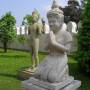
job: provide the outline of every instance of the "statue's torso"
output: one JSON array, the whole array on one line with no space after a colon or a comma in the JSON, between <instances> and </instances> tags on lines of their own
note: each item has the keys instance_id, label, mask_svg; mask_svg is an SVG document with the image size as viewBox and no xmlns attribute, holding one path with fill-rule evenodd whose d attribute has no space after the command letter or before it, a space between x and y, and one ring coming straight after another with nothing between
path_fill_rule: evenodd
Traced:
<instances>
[{"instance_id":1,"label":"statue's torso","mask_svg":"<svg viewBox=\"0 0 90 90\"><path fill-rule=\"evenodd\" d=\"M41 34L42 29L42 25L38 23L33 23L35 24L30 25L29 30L30 30L29 39L28 38L29 42L29 46L31 47L34 47L35 50L38 50L39 48L39 38Z\"/></svg>"},{"instance_id":2,"label":"statue's torso","mask_svg":"<svg viewBox=\"0 0 90 90\"><path fill-rule=\"evenodd\" d=\"M41 24L37 23L35 23L31 25L30 28L30 38L33 40L40 37L40 36L42 30L42 28Z\"/></svg>"},{"instance_id":3,"label":"statue's torso","mask_svg":"<svg viewBox=\"0 0 90 90\"><path fill-rule=\"evenodd\" d=\"M36 23L30 26L31 35L31 38L35 38L33 39L38 38L39 34L38 33L38 24Z\"/></svg>"},{"instance_id":4,"label":"statue's torso","mask_svg":"<svg viewBox=\"0 0 90 90\"><path fill-rule=\"evenodd\" d=\"M65 46L69 40L67 37L68 37L69 32L65 31L62 31L62 30L58 32L55 37L56 41L62 45ZM57 54L61 55L65 55L66 53L67 52L63 52L56 48L52 45L51 44L49 50L50 48L50 54L54 54L59 55ZM70 39L71 39L71 38L70 37Z\"/></svg>"},{"instance_id":5,"label":"statue's torso","mask_svg":"<svg viewBox=\"0 0 90 90\"><path fill-rule=\"evenodd\" d=\"M52 45L51 44L49 48L50 50L50 54L47 56L46 57L37 68L37 73L39 74L36 74L41 76L38 78L42 78L40 79L52 82L58 82L63 81L61 80L65 77L64 76L68 75L67 69L68 70L67 64L68 60L67 57L66 52L62 52L58 49ZM70 40L71 42L71 37L68 37L71 35L66 31L60 31L56 36L56 41L62 45L65 46L65 44L67 44ZM64 71L63 73L63 69L65 69ZM48 42L50 42L49 40Z\"/></svg>"}]
</instances>

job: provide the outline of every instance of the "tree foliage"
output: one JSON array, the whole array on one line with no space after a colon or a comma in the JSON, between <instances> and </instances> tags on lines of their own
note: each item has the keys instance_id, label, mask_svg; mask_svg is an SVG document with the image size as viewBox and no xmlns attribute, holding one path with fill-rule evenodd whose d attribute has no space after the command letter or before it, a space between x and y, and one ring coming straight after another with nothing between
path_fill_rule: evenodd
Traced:
<instances>
[{"instance_id":1,"label":"tree foliage","mask_svg":"<svg viewBox=\"0 0 90 90\"><path fill-rule=\"evenodd\" d=\"M23 18L22 25L28 25L32 24L32 15L28 15L30 14L27 15Z\"/></svg>"},{"instance_id":2,"label":"tree foliage","mask_svg":"<svg viewBox=\"0 0 90 90\"><path fill-rule=\"evenodd\" d=\"M90 0L85 0L84 7L82 15L82 21L81 22L82 26L79 31L78 34L78 47L77 58L79 62L79 64L80 70L84 72L85 73L90 74Z\"/></svg>"},{"instance_id":3,"label":"tree foliage","mask_svg":"<svg viewBox=\"0 0 90 90\"><path fill-rule=\"evenodd\" d=\"M73 21L77 23L80 21L81 17L81 11L82 11L78 1L76 0L68 0L68 6L67 6L64 8L63 8L65 19L65 23L68 23L69 21Z\"/></svg>"},{"instance_id":4,"label":"tree foliage","mask_svg":"<svg viewBox=\"0 0 90 90\"><path fill-rule=\"evenodd\" d=\"M13 39L14 41L14 39L16 35L16 29L15 31L16 28L15 27L16 21L14 16L12 16L11 12L8 12L0 18L0 41L2 42L3 46L5 52L7 52L7 47L8 43L10 43Z\"/></svg>"}]
</instances>

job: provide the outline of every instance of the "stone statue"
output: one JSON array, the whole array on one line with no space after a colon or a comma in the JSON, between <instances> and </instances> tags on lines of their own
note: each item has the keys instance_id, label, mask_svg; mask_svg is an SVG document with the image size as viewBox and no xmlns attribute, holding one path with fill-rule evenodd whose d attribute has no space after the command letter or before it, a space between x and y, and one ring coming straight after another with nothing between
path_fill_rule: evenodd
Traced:
<instances>
[{"instance_id":1,"label":"stone statue","mask_svg":"<svg viewBox=\"0 0 90 90\"><path fill-rule=\"evenodd\" d=\"M69 76L68 63L67 65L68 60L67 56L67 52L70 51L71 44L72 40L72 38L71 34L67 31L65 29L67 28L63 21L65 20L63 20L64 18L63 11L59 9L59 5L57 5L56 0L54 0L52 8L47 14L48 22L49 22L50 30L51 30L49 36L48 34L48 39L47 44L48 42L47 48L50 51L48 57L47 55L44 59L39 65L36 70L34 74L34 78L30 78L29 80L23 82L25 87L29 90L75 90L80 86L80 82L79 81L75 81L73 77Z\"/></svg>"},{"instance_id":2,"label":"stone statue","mask_svg":"<svg viewBox=\"0 0 90 90\"><path fill-rule=\"evenodd\" d=\"M63 19L64 17L62 12L58 10L57 6L56 8L52 9L54 10L49 11L47 15L50 28L50 30L51 30L49 35L48 38L48 45L47 47L50 51L49 55L43 60L37 68L36 73L35 71L35 76L39 79L53 83L56 82L64 81L62 80L65 79L68 75L68 68L67 61L68 61L67 57L67 53L70 49L72 40L72 35L71 37L70 33L65 30L61 29L61 28L63 25Z\"/></svg>"},{"instance_id":3,"label":"stone statue","mask_svg":"<svg viewBox=\"0 0 90 90\"><path fill-rule=\"evenodd\" d=\"M70 21L69 23L68 21L67 27L67 31L68 31L72 34L73 33L77 33L77 24L74 22Z\"/></svg>"},{"instance_id":4,"label":"stone statue","mask_svg":"<svg viewBox=\"0 0 90 90\"><path fill-rule=\"evenodd\" d=\"M30 43L31 52L31 56L32 66L32 70L35 70L35 68L38 64L39 66L39 59L38 55L39 45L39 38L42 31L42 26L39 22L38 24L39 16L39 15L36 10L32 12L32 25L30 25L29 29L28 33L29 31L30 36L30 40L31 44Z\"/></svg>"},{"instance_id":5,"label":"stone statue","mask_svg":"<svg viewBox=\"0 0 90 90\"><path fill-rule=\"evenodd\" d=\"M42 19L43 31L44 34L49 34L50 31L48 23L47 25L45 21L42 17Z\"/></svg>"}]
</instances>

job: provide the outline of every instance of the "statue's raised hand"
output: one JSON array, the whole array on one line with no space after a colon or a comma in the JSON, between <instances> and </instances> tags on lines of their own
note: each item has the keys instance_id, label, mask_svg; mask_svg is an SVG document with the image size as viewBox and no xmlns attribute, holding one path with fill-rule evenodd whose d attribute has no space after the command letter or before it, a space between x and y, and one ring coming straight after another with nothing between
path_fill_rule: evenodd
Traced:
<instances>
[{"instance_id":1,"label":"statue's raised hand","mask_svg":"<svg viewBox=\"0 0 90 90\"><path fill-rule=\"evenodd\" d=\"M54 35L53 31L50 31L49 38L50 36L50 43L53 44L56 42L55 37L55 33Z\"/></svg>"}]
</instances>

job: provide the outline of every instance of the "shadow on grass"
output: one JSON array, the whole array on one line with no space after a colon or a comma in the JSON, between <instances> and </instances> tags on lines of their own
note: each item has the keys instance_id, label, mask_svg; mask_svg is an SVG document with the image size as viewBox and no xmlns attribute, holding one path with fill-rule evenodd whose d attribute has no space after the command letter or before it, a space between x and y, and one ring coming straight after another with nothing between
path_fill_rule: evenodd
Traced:
<instances>
[{"instance_id":1,"label":"shadow on grass","mask_svg":"<svg viewBox=\"0 0 90 90\"><path fill-rule=\"evenodd\" d=\"M24 58L28 56L20 55L0 55L1 58Z\"/></svg>"},{"instance_id":2,"label":"shadow on grass","mask_svg":"<svg viewBox=\"0 0 90 90\"><path fill-rule=\"evenodd\" d=\"M4 53L3 49L2 52L0 49L0 53Z\"/></svg>"},{"instance_id":3,"label":"shadow on grass","mask_svg":"<svg viewBox=\"0 0 90 90\"><path fill-rule=\"evenodd\" d=\"M18 79L19 81L19 76L17 75L10 74L4 73L0 73L0 76L8 77Z\"/></svg>"}]
</instances>

